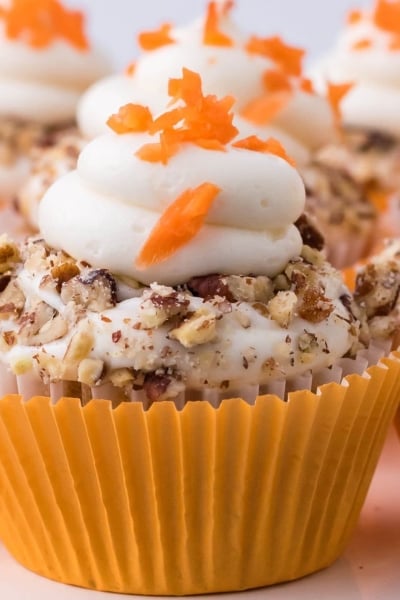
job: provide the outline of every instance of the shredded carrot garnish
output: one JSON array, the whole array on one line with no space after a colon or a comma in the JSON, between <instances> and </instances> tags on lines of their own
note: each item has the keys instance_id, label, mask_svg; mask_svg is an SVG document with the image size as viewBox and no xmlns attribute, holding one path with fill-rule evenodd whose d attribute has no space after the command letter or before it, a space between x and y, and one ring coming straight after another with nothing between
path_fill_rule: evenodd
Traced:
<instances>
[{"instance_id":1,"label":"shredded carrot garnish","mask_svg":"<svg viewBox=\"0 0 400 600\"><path fill-rule=\"evenodd\" d=\"M131 77L133 76L136 68L136 62L132 62L126 67L125 71L125 75Z\"/></svg>"},{"instance_id":2,"label":"shredded carrot garnish","mask_svg":"<svg viewBox=\"0 0 400 600\"><path fill-rule=\"evenodd\" d=\"M221 151L239 132L233 124L233 114L231 110L235 100L228 96L220 100L214 95L204 96L202 92L201 79L198 74L184 68L182 79L171 79L169 83L169 93L175 101L181 100L184 105L170 110L151 121L147 117L146 130L152 135L159 134L159 141L144 146L137 151L136 155L143 160L166 164L170 158L176 154L181 144L190 143L212 150ZM119 120L116 127L120 127Z\"/></svg>"},{"instance_id":3,"label":"shredded carrot garnish","mask_svg":"<svg viewBox=\"0 0 400 600\"><path fill-rule=\"evenodd\" d=\"M353 50L362 50L370 48L372 45L372 40L368 38L363 38L353 44L352 47Z\"/></svg>"},{"instance_id":4,"label":"shredded carrot garnish","mask_svg":"<svg viewBox=\"0 0 400 600\"><path fill-rule=\"evenodd\" d=\"M288 105L292 97L292 92L282 91L259 97L249 103L241 112L242 116L255 124L262 125L268 124L275 117Z\"/></svg>"},{"instance_id":5,"label":"shredded carrot garnish","mask_svg":"<svg viewBox=\"0 0 400 600\"><path fill-rule=\"evenodd\" d=\"M396 34L400 34L400 0L377 0L373 15L373 19L376 26L390 33Z\"/></svg>"},{"instance_id":6,"label":"shredded carrot garnish","mask_svg":"<svg viewBox=\"0 0 400 600\"><path fill-rule=\"evenodd\" d=\"M170 34L172 27L170 24L166 23L161 25L159 29L154 31L149 31L143 32L138 35L138 42L141 48L146 51L151 51L166 45L175 43L175 41Z\"/></svg>"},{"instance_id":7,"label":"shredded carrot garnish","mask_svg":"<svg viewBox=\"0 0 400 600\"><path fill-rule=\"evenodd\" d=\"M227 35L220 31L219 27L220 25L220 15L224 16L230 11L233 6L233 3L229 2L224 3L221 12L216 1L211 1L208 5L203 37L203 42L205 45L220 46L233 46L233 40Z\"/></svg>"},{"instance_id":8,"label":"shredded carrot garnish","mask_svg":"<svg viewBox=\"0 0 400 600\"><path fill-rule=\"evenodd\" d=\"M336 84L328 83L327 97L330 103L335 120L338 123L340 123L341 117L341 113L340 106L343 99L354 86L354 84L352 83Z\"/></svg>"},{"instance_id":9,"label":"shredded carrot garnish","mask_svg":"<svg viewBox=\"0 0 400 600\"><path fill-rule=\"evenodd\" d=\"M292 87L289 77L285 73L280 70L267 70L263 76L263 80L264 86L268 92L291 91Z\"/></svg>"},{"instance_id":10,"label":"shredded carrot garnish","mask_svg":"<svg viewBox=\"0 0 400 600\"><path fill-rule=\"evenodd\" d=\"M79 11L71 10L64 7L59 0L10 0L8 7L0 7L0 19L4 21L5 29L5 34L9 39L23 41L36 49L42 49L54 43L57 39L61 39L68 43L75 48L82 51L89 49L89 43L84 30L84 15Z\"/></svg>"},{"instance_id":11,"label":"shredded carrot garnish","mask_svg":"<svg viewBox=\"0 0 400 600\"><path fill-rule=\"evenodd\" d=\"M295 161L288 155L285 149L279 141L274 138L270 138L264 141L254 135L253 135L237 141L232 144L233 147L264 153L272 154L278 156L286 161L291 165L295 167L296 165Z\"/></svg>"},{"instance_id":12,"label":"shredded carrot garnish","mask_svg":"<svg viewBox=\"0 0 400 600\"><path fill-rule=\"evenodd\" d=\"M114 114L108 119L107 124L114 131L119 134L134 132L147 132L153 121L150 110L146 107L136 104L129 104L120 108L118 113Z\"/></svg>"},{"instance_id":13,"label":"shredded carrot garnish","mask_svg":"<svg viewBox=\"0 0 400 600\"><path fill-rule=\"evenodd\" d=\"M290 46L285 44L280 37L260 38L256 36L252 36L246 44L246 50L250 53L257 54L269 58L273 61L286 73L291 76L300 76L302 71L302 63L305 53L306 52L302 49Z\"/></svg>"},{"instance_id":14,"label":"shredded carrot garnish","mask_svg":"<svg viewBox=\"0 0 400 600\"><path fill-rule=\"evenodd\" d=\"M363 14L361 10L351 10L348 15L347 18L347 23L351 25L358 23L362 20Z\"/></svg>"},{"instance_id":15,"label":"shredded carrot garnish","mask_svg":"<svg viewBox=\"0 0 400 600\"><path fill-rule=\"evenodd\" d=\"M399 51L400 49L400 35L396 35L396 37L395 35L390 43L389 48L392 51Z\"/></svg>"},{"instance_id":16,"label":"shredded carrot garnish","mask_svg":"<svg viewBox=\"0 0 400 600\"><path fill-rule=\"evenodd\" d=\"M195 237L203 225L206 217L216 197L221 189L211 183L206 182L193 189L189 189L183 192L163 213L143 246L135 263L137 268L143 269L166 260Z\"/></svg>"},{"instance_id":17,"label":"shredded carrot garnish","mask_svg":"<svg viewBox=\"0 0 400 600\"><path fill-rule=\"evenodd\" d=\"M314 94L315 92L312 80L308 78L303 78L300 83L300 89L304 92L310 94Z\"/></svg>"}]
</instances>

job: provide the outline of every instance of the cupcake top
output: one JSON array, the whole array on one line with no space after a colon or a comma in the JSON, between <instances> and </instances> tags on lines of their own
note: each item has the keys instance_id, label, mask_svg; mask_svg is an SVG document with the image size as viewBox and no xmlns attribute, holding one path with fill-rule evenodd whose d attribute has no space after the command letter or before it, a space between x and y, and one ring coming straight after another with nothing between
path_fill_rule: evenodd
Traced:
<instances>
[{"instance_id":1,"label":"cupcake top","mask_svg":"<svg viewBox=\"0 0 400 600\"><path fill-rule=\"evenodd\" d=\"M39 217L42 239L32 239L19 248L5 239L1 239L0 357L18 376L35 370L46 383L69 379L93 387L109 382L129 395L141 389L151 401L178 395L184 388L230 390L246 385L259 385L329 366L352 349L358 338L358 322L352 314L351 300L340 276L312 246L320 247L320 238L301 214L304 208L305 188L289 157L277 140L238 136L231 110L233 98L203 95L200 77L185 68L182 77L169 82L169 110L157 116L141 105L126 105L108 120L112 131L90 143L81 154L77 171L60 179L47 193L40 206Z\"/></svg>"},{"instance_id":2,"label":"cupcake top","mask_svg":"<svg viewBox=\"0 0 400 600\"><path fill-rule=\"evenodd\" d=\"M78 98L87 87L97 79L104 76L108 70L107 61L98 49L92 47L86 35L83 13L68 9L58 0L36 0L32 2L28 0L4 0L0 7L0 117L10 117L21 121L51 126L73 121Z\"/></svg>"},{"instance_id":3,"label":"cupcake top","mask_svg":"<svg viewBox=\"0 0 400 600\"><path fill-rule=\"evenodd\" d=\"M139 34L139 43L143 51L136 63L131 65L126 72L99 82L86 93L79 106L78 119L81 128L86 136L93 137L105 131L107 117L123 104L133 101L148 105L154 113L160 112L168 99L166 93L168 76L178 77L183 66L201 73L205 92L221 95L232 94L236 99L235 110L240 116L235 123L243 135L257 134L262 136L273 135L282 141L294 157L301 162L306 162L309 151L322 145L334 137L334 119L330 104L314 93L311 82L302 76L302 64L304 51L287 45L279 37L261 38L254 36L246 37L231 20L232 2L210 2L205 16L186 28L177 29L168 24L162 25L158 30ZM308 125L312 119L313 126Z\"/></svg>"},{"instance_id":4,"label":"cupcake top","mask_svg":"<svg viewBox=\"0 0 400 600\"><path fill-rule=\"evenodd\" d=\"M396 0L376 0L371 10L352 10L348 16L345 26L338 39L336 46L321 67L322 74L327 78L336 82L353 82L354 86L344 99L341 107L344 125L379 131L400 137L400 2Z\"/></svg>"}]
</instances>

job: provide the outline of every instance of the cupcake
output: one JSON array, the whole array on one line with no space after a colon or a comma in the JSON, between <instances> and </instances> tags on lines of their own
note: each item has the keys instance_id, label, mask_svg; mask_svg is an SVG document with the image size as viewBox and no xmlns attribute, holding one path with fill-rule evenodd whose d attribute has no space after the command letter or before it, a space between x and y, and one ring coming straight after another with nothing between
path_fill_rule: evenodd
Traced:
<instances>
[{"instance_id":1,"label":"cupcake","mask_svg":"<svg viewBox=\"0 0 400 600\"><path fill-rule=\"evenodd\" d=\"M318 75L336 82L353 82L353 86L341 104L344 129L344 137L341 143L330 145L324 149L320 157L323 162L335 168L341 168L351 175L355 180L370 187L372 199L376 199L379 208L384 212L389 211L389 217L384 220L385 232L394 234L394 221L397 228L400 222L398 212L398 199L390 199L392 192L398 192L400 188L400 115L398 110L399 100L398 88L400 59L400 1L376 0L369 10L352 10L348 16L345 28L341 33L334 49L322 63L318 69Z\"/></svg>"},{"instance_id":2,"label":"cupcake","mask_svg":"<svg viewBox=\"0 0 400 600\"><path fill-rule=\"evenodd\" d=\"M1 48L0 103L0 197L4 199L13 198L29 175L33 147L36 153L45 146L51 146L74 130L76 105L81 94L88 86L108 72L109 67L105 58L97 48L92 47L85 33L84 17L80 12L68 9L57 0L28 2L24 0L12 0L0 8L0 44ZM23 203L21 209L29 215L30 208Z\"/></svg>"},{"instance_id":3,"label":"cupcake","mask_svg":"<svg viewBox=\"0 0 400 600\"><path fill-rule=\"evenodd\" d=\"M127 104L108 120L112 130L84 147L76 170L57 181L46 194L39 208L40 236L17 246L4 237L0 242L2 281L0 330L3 397L0 401L0 537L11 553L25 566L52 579L88 588L138 594L194 594L246 589L293 579L330 565L342 551L355 524L397 403L400 384L400 358L394 355L378 363L377 349L362 349L356 308L338 273L312 245L316 235L303 216L305 195L303 183L279 141L239 136L231 110L233 99L202 94L200 76L185 68L182 77L170 80L171 106L156 117L146 106Z\"/></svg>"},{"instance_id":4,"label":"cupcake","mask_svg":"<svg viewBox=\"0 0 400 600\"><path fill-rule=\"evenodd\" d=\"M305 53L302 49L288 45L279 37L262 38L243 34L231 20L232 2L209 2L205 17L185 28L177 29L165 24L155 31L139 34L139 42L142 52L135 64L130 65L124 74L115 75L98 82L87 91L79 104L78 119L81 129L88 138L106 132L108 116L122 105L131 102L140 102L158 114L169 99L166 93L168 76L178 76L184 66L202 74L205 93L232 94L235 98L236 124L242 136L257 135L264 138L272 136L280 141L295 160L305 181L308 198L305 211L325 237L329 260L338 267L353 263L370 250L376 217L374 205L368 199L363 188L341 169L334 169L320 164L316 157L318 150L335 141L341 102L349 86L331 85L326 99L316 94L310 80L304 77L302 65Z\"/></svg>"}]
</instances>

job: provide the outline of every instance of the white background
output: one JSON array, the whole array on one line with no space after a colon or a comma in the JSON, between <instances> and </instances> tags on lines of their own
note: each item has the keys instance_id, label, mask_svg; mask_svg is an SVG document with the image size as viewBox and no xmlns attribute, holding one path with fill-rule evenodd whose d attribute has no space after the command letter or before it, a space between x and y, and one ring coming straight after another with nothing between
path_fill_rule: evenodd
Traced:
<instances>
[{"instance_id":1,"label":"white background","mask_svg":"<svg viewBox=\"0 0 400 600\"><path fill-rule=\"evenodd\" d=\"M335 37L347 11L351 8L367 6L372 4L372 0L236 0L235 18L245 30L264 35L282 34L288 42L310 49L312 58L325 51L333 44ZM122 67L137 55L136 34L142 29L154 29L164 21L182 25L202 14L207 0L64 0L65 4L82 8L87 12L91 31L96 39L100 41L110 52L117 67Z\"/></svg>"}]
</instances>

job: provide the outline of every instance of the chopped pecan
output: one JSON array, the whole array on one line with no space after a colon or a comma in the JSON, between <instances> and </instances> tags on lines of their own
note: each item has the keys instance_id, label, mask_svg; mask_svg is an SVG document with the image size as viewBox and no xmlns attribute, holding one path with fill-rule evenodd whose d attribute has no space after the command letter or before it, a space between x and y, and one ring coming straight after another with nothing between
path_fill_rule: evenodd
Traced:
<instances>
[{"instance_id":1,"label":"chopped pecan","mask_svg":"<svg viewBox=\"0 0 400 600\"><path fill-rule=\"evenodd\" d=\"M298 313L300 317L312 323L318 323L323 321L328 318L334 309L333 303L329 299L325 297L322 289L312 286L305 288L302 292L298 306Z\"/></svg>"},{"instance_id":2,"label":"chopped pecan","mask_svg":"<svg viewBox=\"0 0 400 600\"><path fill-rule=\"evenodd\" d=\"M270 318L283 328L287 328L294 316L297 303L297 297L295 293L291 291L283 291L277 293L269 302L267 306Z\"/></svg>"},{"instance_id":3,"label":"chopped pecan","mask_svg":"<svg viewBox=\"0 0 400 600\"><path fill-rule=\"evenodd\" d=\"M145 329L152 329L160 326L173 317L178 316L184 318L187 314L190 302L188 298L183 294L176 291L166 286L161 286L153 284L149 290L145 290L142 297L142 301L140 305L141 311L141 326Z\"/></svg>"},{"instance_id":4,"label":"chopped pecan","mask_svg":"<svg viewBox=\"0 0 400 600\"><path fill-rule=\"evenodd\" d=\"M184 320L180 326L174 329L169 333L169 337L178 341L186 348L190 348L197 345L205 344L214 340L217 334L216 327L216 323L217 319L215 314L205 308L201 308L194 313L188 318Z\"/></svg>"},{"instance_id":5,"label":"chopped pecan","mask_svg":"<svg viewBox=\"0 0 400 600\"><path fill-rule=\"evenodd\" d=\"M143 385L144 392L145 392L148 399L152 402L158 401L164 399L169 386L171 382L171 377L165 374L147 373L145 377Z\"/></svg>"},{"instance_id":6,"label":"chopped pecan","mask_svg":"<svg viewBox=\"0 0 400 600\"><path fill-rule=\"evenodd\" d=\"M67 282L80 273L80 269L74 261L70 260L66 260L66 261L54 266L50 271L51 275L56 282L56 290L60 293L62 285Z\"/></svg>"},{"instance_id":7,"label":"chopped pecan","mask_svg":"<svg viewBox=\"0 0 400 600\"><path fill-rule=\"evenodd\" d=\"M307 215L303 213L298 219L295 223L295 225L299 231L302 238L303 244L311 247L317 250L322 250L324 247L324 237L320 232L311 222Z\"/></svg>"},{"instance_id":8,"label":"chopped pecan","mask_svg":"<svg viewBox=\"0 0 400 600\"><path fill-rule=\"evenodd\" d=\"M0 235L0 275L12 269L21 259L20 253L17 244L10 239L6 234Z\"/></svg>"},{"instance_id":9,"label":"chopped pecan","mask_svg":"<svg viewBox=\"0 0 400 600\"><path fill-rule=\"evenodd\" d=\"M104 370L104 362L99 359L84 358L79 364L78 371L78 381L89 386L93 386L99 383L102 377Z\"/></svg>"},{"instance_id":10,"label":"chopped pecan","mask_svg":"<svg viewBox=\"0 0 400 600\"><path fill-rule=\"evenodd\" d=\"M116 305L117 301L117 288L116 281L108 271L104 269L97 269L88 272L84 275L79 275L63 283L61 289L61 298L66 304L71 301L79 306L95 312L100 312Z\"/></svg>"}]
</instances>

